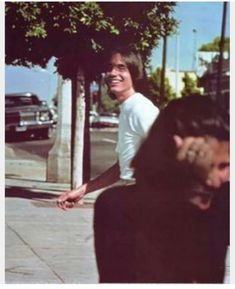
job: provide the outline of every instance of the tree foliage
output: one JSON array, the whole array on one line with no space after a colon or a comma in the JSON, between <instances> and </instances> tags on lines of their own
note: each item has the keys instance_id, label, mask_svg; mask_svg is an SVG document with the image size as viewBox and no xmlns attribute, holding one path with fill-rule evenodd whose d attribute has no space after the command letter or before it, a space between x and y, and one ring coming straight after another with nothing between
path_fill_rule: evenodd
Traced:
<instances>
[{"instance_id":1,"label":"tree foliage","mask_svg":"<svg viewBox=\"0 0 235 289\"><path fill-rule=\"evenodd\" d=\"M120 112L119 108L119 104L118 104L117 100L115 100L111 99L106 88L101 95L101 96L100 111L107 112L113 112L118 113Z\"/></svg>"},{"instance_id":2,"label":"tree foliage","mask_svg":"<svg viewBox=\"0 0 235 289\"><path fill-rule=\"evenodd\" d=\"M148 63L152 48L156 47L161 36L172 34L176 25L176 21L171 15L175 6L175 2L66 2L45 2L33 1L29 2L5 2L5 29L6 33L5 58L6 64L29 66L38 65L45 68L50 57L56 57L57 72L65 78L72 78L72 156L72 164L79 164L79 168L73 171L72 184L76 186L74 182L81 165L83 143L80 141L81 132L76 127L83 127L84 109L79 112L79 118L76 110L79 93L82 89L85 77L86 120L89 115L89 94L88 83L92 80L98 80L103 70L104 56L107 49L122 45L130 45L142 54L145 64ZM86 124L85 134L89 130Z\"/></svg>"},{"instance_id":3,"label":"tree foliage","mask_svg":"<svg viewBox=\"0 0 235 289\"><path fill-rule=\"evenodd\" d=\"M6 2L5 7L6 55L5 59L6 64L21 65L26 66L39 65L45 67L49 59L53 56L57 58L56 64L59 73L66 78L70 78L77 69L78 65L88 72L90 76L99 74L102 69L102 53L113 46L124 44L132 44L136 50L141 51L146 63L151 53L152 48L156 46L161 36L165 33L169 34L173 32L176 25L176 22L172 15L175 4L174 2L61 2L31 2Z\"/></svg>"},{"instance_id":4,"label":"tree foliage","mask_svg":"<svg viewBox=\"0 0 235 289\"><path fill-rule=\"evenodd\" d=\"M196 95L200 94L200 90L197 85L197 80L195 80L186 72L183 78L184 86L183 90L181 92L182 97L194 94Z\"/></svg>"},{"instance_id":5,"label":"tree foliage","mask_svg":"<svg viewBox=\"0 0 235 289\"><path fill-rule=\"evenodd\" d=\"M151 100L157 105L159 105L161 106L167 103L176 97L176 95L173 90L167 77L165 77L165 84L164 82L165 88L165 99L163 100L163 104L162 102L160 94L161 86L161 68L157 68L155 71L151 72L151 73L148 80L149 84L150 96Z\"/></svg>"},{"instance_id":6,"label":"tree foliage","mask_svg":"<svg viewBox=\"0 0 235 289\"><path fill-rule=\"evenodd\" d=\"M202 45L199 49L199 51L212 52L219 52L220 50L220 41L221 37L217 36L219 37L214 38L214 40L213 41ZM224 51L229 52L230 50L230 38L229 37L225 38L225 40Z\"/></svg>"}]
</instances>

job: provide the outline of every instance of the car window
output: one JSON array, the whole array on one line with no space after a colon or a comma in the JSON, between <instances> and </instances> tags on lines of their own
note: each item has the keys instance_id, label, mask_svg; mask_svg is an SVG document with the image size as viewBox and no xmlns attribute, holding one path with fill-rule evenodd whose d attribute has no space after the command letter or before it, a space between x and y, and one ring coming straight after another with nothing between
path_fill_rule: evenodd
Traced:
<instances>
[{"instance_id":1,"label":"car window","mask_svg":"<svg viewBox=\"0 0 235 289\"><path fill-rule=\"evenodd\" d=\"M39 103L39 102L36 96L33 95L32 97L22 96L9 96L5 98L5 106L8 107L20 106L31 105L38 105Z\"/></svg>"}]
</instances>

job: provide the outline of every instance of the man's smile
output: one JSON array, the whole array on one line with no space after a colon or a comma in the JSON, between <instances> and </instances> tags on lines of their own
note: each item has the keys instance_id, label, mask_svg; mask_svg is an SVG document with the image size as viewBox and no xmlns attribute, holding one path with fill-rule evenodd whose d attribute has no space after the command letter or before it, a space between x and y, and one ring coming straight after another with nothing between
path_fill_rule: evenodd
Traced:
<instances>
[{"instance_id":1,"label":"man's smile","mask_svg":"<svg viewBox=\"0 0 235 289\"><path fill-rule=\"evenodd\" d=\"M109 78L108 81L108 85L111 86L115 86L121 83L122 83L123 80L121 79L113 78Z\"/></svg>"}]
</instances>

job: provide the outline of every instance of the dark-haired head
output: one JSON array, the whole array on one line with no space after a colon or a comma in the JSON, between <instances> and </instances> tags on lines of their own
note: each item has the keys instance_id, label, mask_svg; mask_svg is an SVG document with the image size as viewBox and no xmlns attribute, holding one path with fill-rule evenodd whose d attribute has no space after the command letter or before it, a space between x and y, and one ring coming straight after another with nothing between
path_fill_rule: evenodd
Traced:
<instances>
[{"instance_id":1,"label":"dark-haired head","mask_svg":"<svg viewBox=\"0 0 235 289\"><path fill-rule=\"evenodd\" d=\"M143 78L143 64L141 56L138 52L136 52L132 49L128 47L119 47L114 49L110 52L108 60L110 60L113 55L119 53L123 58L130 72L134 86L135 84L135 83Z\"/></svg>"},{"instance_id":2,"label":"dark-haired head","mask_svg":"<svg viewBox=\"0 0 235 289\"><path fill-rule=\"evenodd\" d=\"M160 112L159 116L153 125L146 141L144 142L132 163L135 170L135 175L138 182L149 184L154 187L181 187L183 183L186 185L190 178L190 172L186 170L181 174L180 170L182 169L181 164L177 162L175 157L176 153L176 148L173 136L178 135L183 138L189 136L212 136L222 141L229 140L229 114L221 108L212 100L205 96L196 96L194 95L175 100L169 103L167 107Z\"/></svg>"},{"instance_id":3,"label":"dark-haired head","mask_svg":"<svg viewBox=\"0 0 235 289\"><path fill-rule=\"evenodd\" d=\"M122 46L124 47L118 47L114 49L111 50L107 55L105 61L105 71L107 72L111 58L116 54L120 54L122 57L130 73L132 80L134 89L138 92L141 88L142 84L144 81L144 70L142 58L140 54L133 49L127 46Z\"/></svg>"}]
</instances>

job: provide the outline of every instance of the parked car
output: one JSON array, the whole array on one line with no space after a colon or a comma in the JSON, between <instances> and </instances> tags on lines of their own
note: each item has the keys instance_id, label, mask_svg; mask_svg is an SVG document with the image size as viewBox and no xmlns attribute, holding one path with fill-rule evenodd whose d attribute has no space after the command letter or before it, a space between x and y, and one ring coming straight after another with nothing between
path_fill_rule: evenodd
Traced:
<instances>
[{"instance_id":1,"label":"parked car","mask_svg":"<svg viewBox=\"0 0 235 289\"><path fill-rule=\"evenodd\" d=\"M95 111L90 111L89 114L89 122L91 127L93 127L95 121L98 115L99 114Z\"/></svg>"},{"instance_id":2,"label":"parked car","mask_svg":"<svg viewBox=\"0 0 235 289\"><path fill-rule=\"evenodd\" d=\"M93 127L99 128L108 127L118 127L119 123L119 119L117 114L115 113L104 112L99 114L95 117L95 118L93 122Z\"/></svg>"},{"instance_id":3,"label":"parked car","mask_svg":"<svg viewBox=\"0 0 235 289\"><path fill-rule=\"evenodd\" d=\"M48 106L46 101L41 101L36 94L28 92L27 93L23 93L5 94L5 130L6 136L18 134L25 134L23 135L38 137L48 139L51 135L51 131L53 124L53 117L51 112Z\"/></svg>"}]
</instances>

